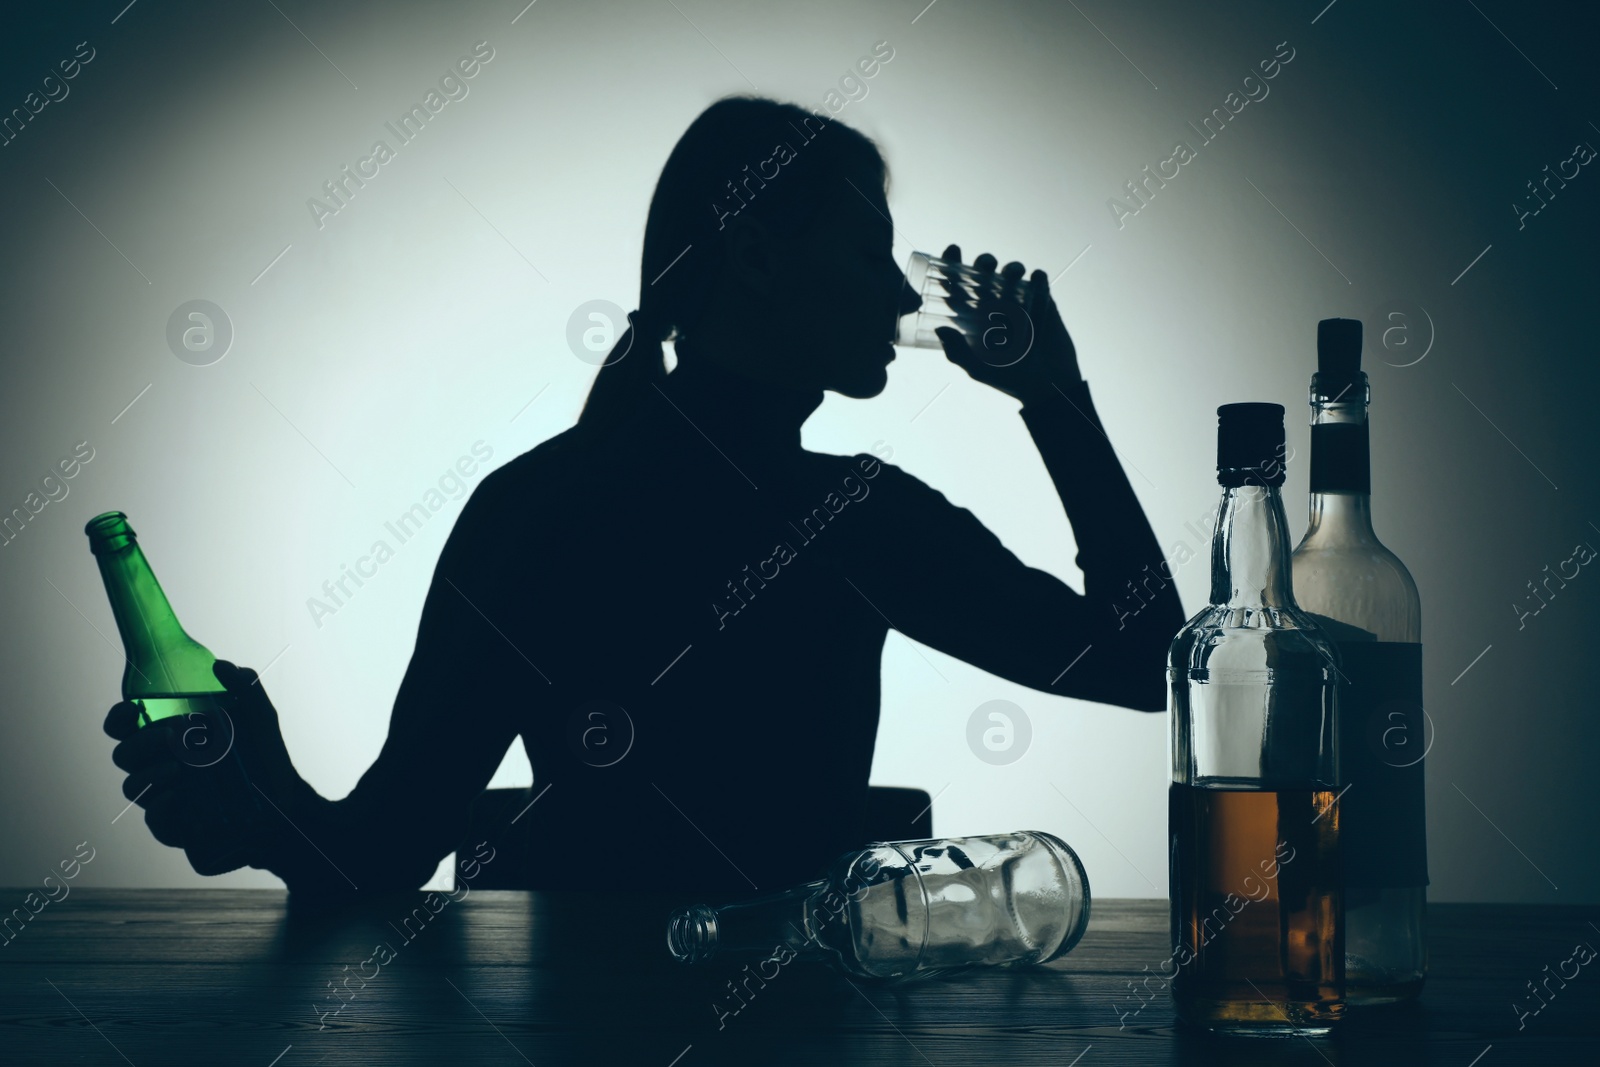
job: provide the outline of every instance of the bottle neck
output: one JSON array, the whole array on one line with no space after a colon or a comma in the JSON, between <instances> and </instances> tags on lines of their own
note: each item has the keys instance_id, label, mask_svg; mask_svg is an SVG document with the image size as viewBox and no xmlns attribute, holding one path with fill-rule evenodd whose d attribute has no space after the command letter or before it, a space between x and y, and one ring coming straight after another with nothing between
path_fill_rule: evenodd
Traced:
<instances>
[{"instance_id":1,"label":"bottle neck","mask_svg":"<svg viewBox=\"0 0 1600 1067\"><path fill-rule=\"evenodd\" d=\"M92 520L86 528L124 649L127 664L123 680L123 699L215 692L224 690L210 669L214 656L185 632L125 518L121 513L107 513Z\"/></svg>"},{"instance_id":2,"label":"bottle neck","mask_svg":"<svg viewBox=\"0 0 1600 1067\"><path fill-rule=\"evenodd\" d=\"M813 899L825 892L830 883L824 879L751 900L714 908L703 904L680 909L670 917L667 934L669 951L681 962L697 963L712 959L749 960L766 958L785 948L796 957L809 959L826 957L826 951L808 936L808 918Z\"/></svg>"},{"instance_id":3,"label":"bottle neck","mask_svg":"<svg viewBox=\"0 0 1600 1067\"><path fill-rule=\"evenodd\" d=\"M1225 488L1212 546L1212 604L1231 608L1258 607L1293 608L1288 529L1279 489L1275 486L1245 485Z\"/></svg>"},{"instance_id":4,"label":"bottle neck","mask_svg":"<svg viewBox=\"0 0 1600 1067\"><path fill-rule=\"evenodd\" d=\"M1354 378L1329 381L1321 374L1313 376L1310 392L1312 454L1310 468L1310 488L1313 493L1370 494L1370 460L1368 414L1370 390L1364 373L1358 373Z\"/></svg>"},{"instance_id":5,"label":"bottle neck","mask_svg":"<svg viewBox=\"0 0 1600 1067\"><path fill-rule=\"evenodd\" d=\"M181 683L171 675L161 649L187 638L139 545L131 539L121 547L96 553L96 557L128 662L128 672L138 691L152 694L182 692Z\"/></svg>"},{"instance_id":6,"label":"bottle neck","mask_svg":"<svg viewBox=\"0 0 1600 1067\"><path fill-rule=\"evenodd\" d=\"M1310 482L1311 506L1307 537L1346 543L1363 543L1375 541L1371 526L1370 499L1370 456L1368 414L1370 391L1365 373L1359 373L1352 379L1326 381L1324 375L1314 375L1310 392L1312 453Z\"/></svg>"}]
</instances>

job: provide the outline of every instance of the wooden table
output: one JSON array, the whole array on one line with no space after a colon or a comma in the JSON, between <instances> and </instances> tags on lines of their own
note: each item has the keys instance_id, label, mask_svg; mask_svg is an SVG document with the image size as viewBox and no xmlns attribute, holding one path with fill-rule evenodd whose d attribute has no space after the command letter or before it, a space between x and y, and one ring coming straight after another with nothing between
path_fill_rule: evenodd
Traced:
<instances>
[{"instance_id":1,"label":"wooden table","mask_svg":"<svg viewBox=\"0 0 1600 1067\"><path fill-rule=\"evenodd\" d=\"M408 922L423 893L375 899L341 915L301 915L282 891L82 889L48 905L0 948L0 1063L7 1067L73 1064L308 1066L318 1064L636 1064L655 1067L743 1064L1081 1065L1158 1064L1436 1064L1463 1067L1596 1062L1592 1022L1600 1012L1600 962L1572 969L1576 944L1600 945L1600 908L1442 905L1431 907L1433 970L1420 1006L1352 1016L1337 1038L1221 1039L1176 1028L1166 992L1136 997L1129 987L1166 959L1167 906L1161 901L1096 901L1087 937L1067 958L1047 966L898 984L856 981L826 969L789 964L738 1004L725 985L742 974L730 965L681 966L665 953L662 897L479 890ZM1538 1013L1527 982L1549 990ZM26 889L0 891L0 902L21 903Z\"/></svg>"}]
</instances>

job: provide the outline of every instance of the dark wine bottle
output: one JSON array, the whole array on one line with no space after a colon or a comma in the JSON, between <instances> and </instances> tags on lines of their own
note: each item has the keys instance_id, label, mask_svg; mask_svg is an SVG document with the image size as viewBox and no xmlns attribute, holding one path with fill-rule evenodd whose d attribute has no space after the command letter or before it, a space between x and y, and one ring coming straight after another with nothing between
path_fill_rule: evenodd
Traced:
<instances>
[{"instance_id":1,"label":"dark wine bottle","mask_svg":"<svg viewBox=\"0 0 1600 1067\"><path fill-rule=\"evenodd\" d=\"M1327 319L1318 324L1318 368L1310 387L1312 457L1309 527L1292 557L1294 597L1334 635L1342 664L1340 707L1341 756L1348 789L1342 800L1345 876L1347 998L1351 1005L1394 1003L1419 995L1426 975L1425 900L1427 877L1423 768L1428 739L1422 700L1420 605L1417 588L1405 565L1375 536L1371 521L1367 375L1359 369L1363 327L1359 320Z\"/></svg>"}]
</instances>

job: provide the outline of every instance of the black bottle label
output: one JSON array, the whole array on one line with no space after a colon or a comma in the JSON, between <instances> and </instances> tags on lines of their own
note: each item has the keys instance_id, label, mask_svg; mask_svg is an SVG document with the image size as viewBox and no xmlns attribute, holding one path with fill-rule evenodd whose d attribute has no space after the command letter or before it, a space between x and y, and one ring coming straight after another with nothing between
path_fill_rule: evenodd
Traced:
<instances>
[{"instance_id":1,"label":"black bottle label","mask_svg":"<svg viewBox=\"0 0 1600 1067\"><path fill-rule=\"evenodd\" d=\"M1340 763L1345 790L1338 805L1346 886L1366 888L1427 886L1424 775L1424 758L1433 736L1422 705L1421 644L1414 642L1342 642L1337 643L1342 663L1339 696Z\"/></svg>"},{"instance_id":2,"label":"black bottle label","mask_svg":"<svg viewBox=\"0 0 1600 1067\"><path fill-rule=\"evenodd\" d=\"M1365 422L1356 424L1316 424L1311 427L1312 448L1310 478L1310 492L1341 492L1370 493L1369 431Z\"/></svg>"}]
</instances>

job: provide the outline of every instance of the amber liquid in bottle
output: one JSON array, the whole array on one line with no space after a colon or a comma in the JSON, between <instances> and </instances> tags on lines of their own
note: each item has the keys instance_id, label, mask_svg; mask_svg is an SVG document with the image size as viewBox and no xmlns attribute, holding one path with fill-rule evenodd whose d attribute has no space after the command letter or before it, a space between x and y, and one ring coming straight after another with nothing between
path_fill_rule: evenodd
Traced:
<instances>
[{"instance_id":1,"label":"amber liquid in bottle","mask_svg":"<svg viewBox=\"0 0 1600 1067\"><path fill-rule=\"evenodd\" d=\"M1169 789L1170 846L1175 894L1173 945L1194 958L1193 965L1178 968L1171 986L1180 1016L1209 1027L1256 1022L1264 1027L1319 1028L1341 1017L1343 959L1337 801L1332 790L1255 791L1206 789L1175 783Z\"/></svg>"}]
</instances>

